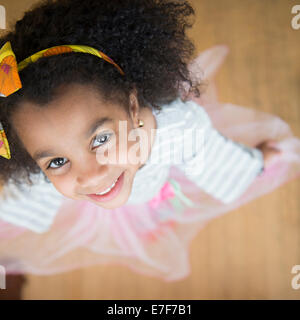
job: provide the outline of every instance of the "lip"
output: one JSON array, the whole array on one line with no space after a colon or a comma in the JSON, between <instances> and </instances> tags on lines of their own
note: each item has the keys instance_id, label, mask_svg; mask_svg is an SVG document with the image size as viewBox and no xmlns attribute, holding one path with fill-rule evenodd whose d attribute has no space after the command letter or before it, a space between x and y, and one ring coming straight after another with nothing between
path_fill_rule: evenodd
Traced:
<instances>
[{"instance_id":1,"label":"lip","mask_svg":"<svg viewBox=\"0 0 300 320\"><path fill-rule=\"evenodd\" d=\"M100 191L98 191L94 193L88 194L89 195L90 195L103 192L104 191L111 187L111 185L114 183L112 183L109 185L105 188L104 188ZM115 179L112 181L117 182L118 178L119 179L121 175L119 176Z\"/></svg>"},{"instance_id":2,"label":"lip","mask_svg":"<svg viewBox=\"0 0 300 320\"><path fill-rule=\"evenodd\" d=\"M89 194L87 196L96 201L101 202L109 201L113 199L119 194L121 189L123 185L124 177L124 171L118 178L116 183L114 187L107 193L103 195Z\"/></svg>"}]
</instances>

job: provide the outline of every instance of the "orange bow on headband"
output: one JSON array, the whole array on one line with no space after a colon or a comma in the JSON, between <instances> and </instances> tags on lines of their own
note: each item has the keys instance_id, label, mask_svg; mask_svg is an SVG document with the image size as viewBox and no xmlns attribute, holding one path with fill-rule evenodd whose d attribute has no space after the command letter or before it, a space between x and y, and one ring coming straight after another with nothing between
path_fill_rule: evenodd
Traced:
<instances>
[{"instance_id":1,"label":"orange bow on headband","mask_svg":"<svg viewBox=\"0 0 300 320\"><path fill-rule=\"evenodd\" d=\"M123 71L115 62L102 52L92 47L81 45L65 45L55 46L38 52L30 56L17 64L16 58L9 41L4 44L0 50L0 97L6 97L19 90L22 86L18 72L25 68L28 65L38 60L39 58L71 52L89 53L99 57L115 66L122 75L126 74ZM10 148L2 125L0 121L0 156L10 160L11 157Z\"/></svg>"}]
</instances>

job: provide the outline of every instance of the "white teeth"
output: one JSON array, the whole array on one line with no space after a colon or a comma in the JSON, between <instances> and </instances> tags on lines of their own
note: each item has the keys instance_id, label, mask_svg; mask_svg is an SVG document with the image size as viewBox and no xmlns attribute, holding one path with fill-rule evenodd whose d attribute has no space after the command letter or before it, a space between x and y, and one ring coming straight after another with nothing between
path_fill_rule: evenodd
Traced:
<instances>
[{"instance_id":1,"label":"white teeth","mask_svg":"<svg viewBox=\"0 0 300 320\"><path fill-rule=\"evenodd\" d=\"M102 195L109 192L115 185L118 179L112 184L112 186L100 193L96 193L96 195Z\"/></svg>"}]
</instances>

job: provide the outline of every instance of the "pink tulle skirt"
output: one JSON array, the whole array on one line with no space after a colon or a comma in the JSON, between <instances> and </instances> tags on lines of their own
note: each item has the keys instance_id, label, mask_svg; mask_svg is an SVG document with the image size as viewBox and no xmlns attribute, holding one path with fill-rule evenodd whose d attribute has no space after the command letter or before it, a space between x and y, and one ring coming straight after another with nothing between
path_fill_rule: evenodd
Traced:
<instances>
[{"instance_id":1,"label":"pink tulle skirt","mask_svg":"<svg viewBox=\"0 0 300 320\"><path fill-rule=\"evenodd\" d=\"M203 52L190 64L190 69L194 76L209 80L207 90L200 98L188 97L206 108L214 125L221 133L235 141L240 142L252 147L263 141L272 139L277 141L277 147L282 151L265 170L249 187L239 199L229 204L224 204L208 195L188 179L176 167L171 167L169 178L178 182L182 191L196 206L183 206L180 210L172 206L168 198L157 206L151 206L147 203L139 205L125 205L109 212L89 202L66 199L61 206L49 231L39 234L0 220L0 265L5 266L7 274L24 273L47 275L69 271L79 268L103 264L119 264L124 265L139 273L160 278L166 281L172 281L184 278L190 274L189 243L193 238L210 220L231 211L269 192L287 182L300 176L300 140L293 135L288 124L277 116L249 108L228 103L223 104L218 101L216 88L213 78L228 52L228 47L224 45L217 45ZM180 90L183 98L186 91L183 86Z\"/></svg>"}]
</instances>

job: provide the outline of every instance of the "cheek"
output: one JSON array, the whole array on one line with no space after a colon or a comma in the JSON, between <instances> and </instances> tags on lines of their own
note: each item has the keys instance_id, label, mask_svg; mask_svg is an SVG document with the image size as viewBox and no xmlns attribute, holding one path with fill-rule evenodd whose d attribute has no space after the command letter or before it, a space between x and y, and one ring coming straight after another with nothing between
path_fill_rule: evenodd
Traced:
<instances>
[{"instance_id":1,"label":"cheek","mask_svg":"<svg viewBox=\"0 0 300 320\"><path fill-rule=\"evenodd\" d=\"M146 132L140 131L135 131L133 130L130 135L128 141L127 151L128 157L128 165L134 168L137 168L148 159L148 145L149 143L147 134L144 133Z\"/></svg>"},{"instance_id":2,"label":"cheek","mask_svg":"<svg viewBox=\"0 0 300 320\"><path fill-rule=\"evenodd\" d=\"M69 198L73 198L74 196L73 190L74 185L70 180L61 178L52 178L51 181L53 185L56 189L59 192L63 195Z\"/></svg>"},{"instance_id":3,"label":"cheek","mask_svg":"<svg viewBox=\"0 0 300 320\"><path fill-rule=\"evenodd\" d=\"M122 166L130 167L135 164L134 163L134 158L132 162L132 151L134 148L135 143L136 145L136 141L132 141L132 135L131 138L128 134L123 136L120 136L116 144L116 149L115 153L121 167Z\"/></svg>"}]
</instances>

